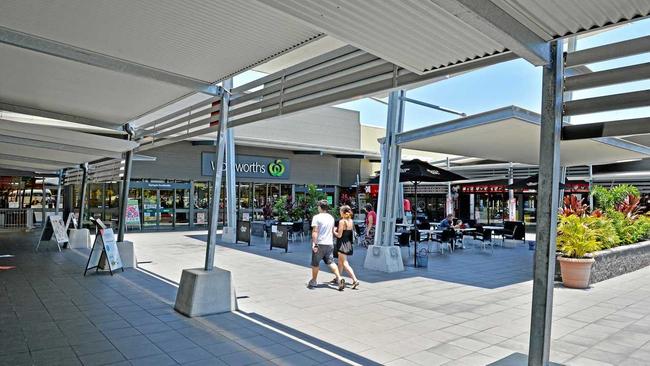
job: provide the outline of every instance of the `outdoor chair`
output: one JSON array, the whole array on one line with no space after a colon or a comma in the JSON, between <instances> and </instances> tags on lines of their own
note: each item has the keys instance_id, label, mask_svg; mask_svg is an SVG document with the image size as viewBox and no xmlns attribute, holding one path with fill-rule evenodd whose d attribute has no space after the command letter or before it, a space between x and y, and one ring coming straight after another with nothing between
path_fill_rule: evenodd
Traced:
<instances>
[{"instance_id":1,"label":"outdoor chair","mask_svg":"<svg viewBox=\"0 0 650 366\"><path fill-rule=\"evenodd\" d=\"M294 222L291 227L291 229L290 234L293 241L295 241L296 240L299 235L304 242L304 236L303 223L301 222Z\"/></svg>"},{"instance_id":2,"label":"outdoor chair","mask_svg":"<svg viewBox=\"0 0 650 366\"><path fill-rule=\"evenodd\" d=\"M485 230L482 225L478 224L475 228L477 229L473 233L473 235L474 239L479 241L480 243L481 249L486 249L486 245L490 245L492 252L494 248L494 246L492 240L492 231L488 230Z\"/></svg>"},{"instance_id":3,"label":"outdoor chair","mask_svg":"<svg viewBox=\"0 0 650 366\"><path fill-rule=\"evenodd\" d=\"M448 250L448 251L453 252L454 248L454 242L456 239L456 233L454 229L446 229L440 234L440 238L438 246L441 253L441 254L445 254L444 253L445 246Z\"/></svg>"},{"instance_id":4,"label":"outdoor chair","mask_svg":"<svg viewBox=\"0 0 650 366\"><path fill-rule=\"evenodd\" d=\"M525 243L525 224L520 221L505 221L504 224L504 228L502 232L502 244L506 239L516 241L522 241L522 243Z\"/></svg>"}]
</instances>

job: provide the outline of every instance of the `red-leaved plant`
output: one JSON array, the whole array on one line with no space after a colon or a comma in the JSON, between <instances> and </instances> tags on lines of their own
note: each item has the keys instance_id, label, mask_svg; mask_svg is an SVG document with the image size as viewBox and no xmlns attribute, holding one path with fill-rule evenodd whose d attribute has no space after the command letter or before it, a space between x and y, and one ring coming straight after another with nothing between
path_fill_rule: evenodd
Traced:
<instances>
[{"instance_id":1,"label":"red-leaved plant","mask_svg":"<svg viewBox=\"0 0 650 366\"><path fill-rule=\"evenodd\" d=\"M616 205L616 210L624 214L628 218L633 220L637 218L639 209L638 206L640 202L640 198L636 196L629 194L620 204Z\"/></svg>"},{"instance_id":2,"label":"red-leaved plant","mask_svg":"<svg viewBox=\"0 0 650 366\"><path fill-rule=\"evenodd\" d=\"M583 217L588 215L588 210L589 206L583 203L584 199L579 199L575 196L565 196L563 200L563 207L559 209L559 214L566 217L569 216L574 216ZM603 210L597 209L592 211L590 216L599 218L603 216Z\"/></svg>"}]
</instances>

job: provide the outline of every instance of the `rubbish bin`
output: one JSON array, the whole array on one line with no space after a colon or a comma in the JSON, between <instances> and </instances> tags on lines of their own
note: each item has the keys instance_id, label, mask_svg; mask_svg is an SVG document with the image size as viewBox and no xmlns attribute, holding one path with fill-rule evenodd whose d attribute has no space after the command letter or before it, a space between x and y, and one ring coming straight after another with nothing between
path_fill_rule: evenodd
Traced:
<instances>
[{"instance_id":1,"label":"rubbish bin","mask_svg":"<svg viewBox=\"0 0 650 366\"><path fill-rule=\"evenodd\" d=\"M428 266L428 251L425 247L416 253L416 264L418 268L427 268Z\"/></svg>"}]
</instances>

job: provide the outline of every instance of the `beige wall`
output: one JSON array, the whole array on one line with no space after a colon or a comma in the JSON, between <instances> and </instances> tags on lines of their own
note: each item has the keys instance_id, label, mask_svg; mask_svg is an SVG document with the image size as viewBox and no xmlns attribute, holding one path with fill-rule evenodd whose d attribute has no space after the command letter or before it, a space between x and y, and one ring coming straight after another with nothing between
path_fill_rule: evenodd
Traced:
<instances>
[{"instance_id":1,"label":"beige wall","mask_svg":"<svg viewBox=\"0 0 650 366\"><path fill-rule=\"evenodd\" d=\"M303 144L316 145L325 149L340 148L359 149L360 131L359 112L333 107L324 107L303 112L261 121L239 126L234 128L236 137L252 138Z\"/></svg>"}]
</instances>

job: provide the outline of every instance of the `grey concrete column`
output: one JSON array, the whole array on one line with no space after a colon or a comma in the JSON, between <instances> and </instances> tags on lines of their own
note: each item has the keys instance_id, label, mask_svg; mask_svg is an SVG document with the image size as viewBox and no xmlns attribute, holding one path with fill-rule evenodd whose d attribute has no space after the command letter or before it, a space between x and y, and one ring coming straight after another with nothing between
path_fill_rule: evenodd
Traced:
<instances>
[{"instance_id":1,"label":"grey concrete column","mask_svg":"<svg viewBox=\"0 0 650 366\"><path fill-rule=\"evenodd\" d=\"M46 221L46 194L45 177L42 177L42 188L41 207L41 212L42 218L41 222L42 226L44 226Z\"/></svg>"},{"instance_id":2,"label":"grey concrete column","mask_svg":"<svg viewBox=\"0 0 650 366\"><path fill-rule=\"evenodd\" d=\"M531 316L531 326L529 346L529 365L548 365L549 356L552 315L556 244L556 234L560 173L560 143L562 120L563 49L555 42L550 42L550 63L543 67L539 167L538 197L536 239L537 243L535 251L533 289Z\"/></svg>"},{"instance_id":3,"label":"grey concrete column","mask_svg":"<svg viewBox=\"0 0 650 366\"><path fill-rule=\"evenodd\" d=\"M228 116L230 97L230 90L232 86L232 79L224 81L224 92L221 98L219 124L219 129L217 133L216 146L216 162L212 182L212 201L210 206L209 215L208 240L206 248L206 255L204 269L211 272L214 266L214 256L216 244L216 239L219 215L219 205L221 193L221 185L223 174L224 157L226 150L226 134L228 123Z\"/></svg>"}]
</instances>

